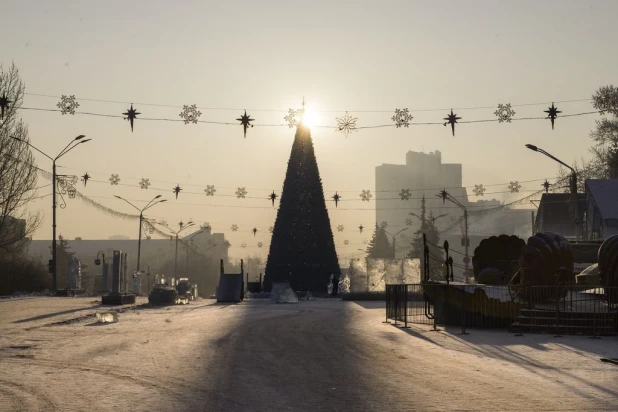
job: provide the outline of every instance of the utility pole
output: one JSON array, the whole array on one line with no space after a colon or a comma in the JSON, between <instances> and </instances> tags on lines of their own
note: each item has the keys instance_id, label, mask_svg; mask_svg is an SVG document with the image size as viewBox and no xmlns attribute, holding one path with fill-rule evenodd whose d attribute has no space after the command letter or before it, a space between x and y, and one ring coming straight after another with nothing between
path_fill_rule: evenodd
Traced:
<instances>
[{"instance_id":1,"label":"utility pole","mask_svg":"<svg viewBox=\"0 0 618 412\"><path fill-rule=\"evenodd\" d=\"M465 278L468 279L469 275L469 265L470 261L469 252L468 226L468 212L466 207L459 201L451 195L444 189L437 196L443 199L443 203L448 200L458 206L464 213L464 238L463 242L465 247L465 255L464 259L465 269Z\"/></svg>"},{"instance_id":2,"label":"utility pole","mask_svg":"<svg viewBox=\"0 0 618 412\"><path fill-rule=\"evenodd\" d=\"M534 236L536 231L535 224L535 215L534 211L531 211L531 222L532 224L531 229L532 233L531 236Z\"/></svg>"},{"instance_id":3,"label":"utility pole","mask_svg":"<svg viewBox=\"0 0 618 412\"><path fill-rule=\"evenodd\" d=\"M180 223L179 221L179 226L180 230L176 231L165 225L161 223L157 223L165 227L175 235L176 244L175 245L175 253L174 272L174 276L177 276L178 251L178 244L179 234L184 230L195 225L194 224L191 220L186 224L185 224L181 221Z\"/></svg>"}]
</instances>

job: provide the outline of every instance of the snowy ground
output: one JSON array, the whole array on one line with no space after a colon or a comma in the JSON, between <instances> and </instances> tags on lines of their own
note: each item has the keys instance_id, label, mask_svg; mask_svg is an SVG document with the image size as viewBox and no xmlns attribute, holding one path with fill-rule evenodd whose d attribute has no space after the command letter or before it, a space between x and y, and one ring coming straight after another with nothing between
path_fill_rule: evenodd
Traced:
<instances>
[{"instance_id":1,"label":"snowy ground","mask_svg":"<svg viewBox=\"0 0 618 412\"><path fill-rule=\"evenodd\" d=\"M251 300L237 305L217 305L211 300L200 300L189 305L161 308L136 307L124 309L117 324L97 325L92 314L101 309L96 298L37 298L0 300L0 411L32 410L173 411L207 410L212 411L344 410L357 411L384 410L581 411L618 410L618 366L598 361L600 357L618 358L618 338L554 337L550 335L526 335L518 338L504 331L469 330L469 335L457 336L458 330L434 332L424 326L402 329L383 323L384 302L356 303L331 300L278 305Z\"/></svg>"}]
</instances>

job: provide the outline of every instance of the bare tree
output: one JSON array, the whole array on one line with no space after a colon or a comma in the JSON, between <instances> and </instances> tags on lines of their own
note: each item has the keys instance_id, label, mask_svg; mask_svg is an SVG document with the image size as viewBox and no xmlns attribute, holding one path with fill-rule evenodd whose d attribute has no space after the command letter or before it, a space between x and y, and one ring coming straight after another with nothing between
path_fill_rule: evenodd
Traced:
<instances>
[{"instance_id":1,"label":"bare tree","mask_svg":"<svg viewBox=\"0 0 618 412\"><path fill-rule=\"evenodd\" d=\"M4 116L0 121L0 255L11 256L23 249L28 237L35 231L41 222L40 213L28 214L25 210L25 205L36 197L37 168L30 148L25 142L29 141L27 125L18 116L18 111L22 104L25 87L20 77L17 68L13 63L7 71L0 64L0 95L5 93L10 103L4 112ZM14 137L23 141L13 139Z\"/></svg>"}]
</instances>

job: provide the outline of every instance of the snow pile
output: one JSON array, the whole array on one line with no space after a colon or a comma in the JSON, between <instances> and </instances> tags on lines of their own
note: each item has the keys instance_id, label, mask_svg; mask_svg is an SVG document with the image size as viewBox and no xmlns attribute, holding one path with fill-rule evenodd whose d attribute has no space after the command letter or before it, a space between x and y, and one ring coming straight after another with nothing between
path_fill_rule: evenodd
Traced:
<instances>
[{"instance_id":1,"label":"snow pile","mask_svg":"<svg viewBox=\"0 0 618 412\"><path fill-rule=\"evenodd\" d=\"M118 322L118 314L115 312L97 312L96 315L96 319L98 323L114 323Z\"/></svg>"},{"instance_id":2,"label":"snow pile","mask_svg":"<svg viewBox=\"0 0 618 412\"><path fill-rule=\"evenodd\" d=\"M271 301L275 303L298 303L298 298L290 286L289 282L273 282L271 294Z\"/></svg>"}]
</instances>

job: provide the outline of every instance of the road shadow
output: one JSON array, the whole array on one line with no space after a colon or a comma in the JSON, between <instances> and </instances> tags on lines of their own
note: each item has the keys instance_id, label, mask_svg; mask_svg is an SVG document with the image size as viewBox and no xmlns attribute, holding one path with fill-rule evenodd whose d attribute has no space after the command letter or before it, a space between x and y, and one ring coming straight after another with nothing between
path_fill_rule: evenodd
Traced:
<instances>
[{"instance_id":1,"label":"road shadow","mask_svg":"<svg viewBox=\"0 0 618 412\"><path fill-rule=\"evenodd\" d=\"M267 303L245 305L235 326L224 336L208 344L216 346L216 358L213 365L205 371L203 380L217 396L210 396L203 410L244 410L263 411L286 410L294 411L337 410L376 410L370 381L373 371L361 343L347 327L354 314L338 301L320 302L302 301L296 304L279 305Z\"/></svg>"},{"instance_id":2,"label":"road shadow","mask_svg":"<svg viewBox=\"0 0 618 412\"><path fill-rule=\"evenodd\" d=\"M58 316L75 313L85 311L91 310L103 307L100 303L99 304L84 308L79 308L50 313L23 319L15 321L11 323L18 324L24 323L47 319Z\"/></svg>"}]
</instances>

